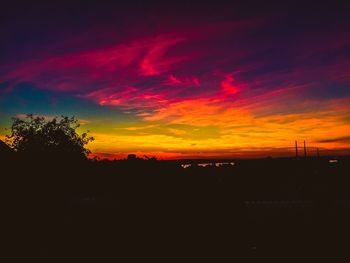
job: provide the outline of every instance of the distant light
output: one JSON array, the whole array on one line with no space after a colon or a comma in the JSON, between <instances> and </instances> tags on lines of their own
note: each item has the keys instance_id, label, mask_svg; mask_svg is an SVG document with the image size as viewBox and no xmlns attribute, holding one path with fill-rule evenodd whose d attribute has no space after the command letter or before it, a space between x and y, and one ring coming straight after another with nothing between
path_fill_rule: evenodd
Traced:
<instances>
[{"instance_id":1,"label":"distant light","mask_svg":"<svg viewBox=\"0 0 350 263\"><path fill-rule=\"evenodd\" d=\"M198 163L198 166L203 167L214 165L211 163Z\"/></svg>"},{"instance_id":2,"label":"distant light","mask_svg":"<svg viewBox=\"0 0 350 263\"><path fill-rule=\"evenodd\" d=\"M329 160L329 163L338 163L338 160L336 159L333 159Z\"/></svg>"},{"instance_id":3,"label":"distant light","mask_svg":"<svg viewBox=\"0 0 350 263\"><path fill-rule=\"evenodd\" d=\"M210 162L206 163L198 163L197 166L202 167L207 167L211 166L220 167L226 165L230 166L234 166L236 164L233 162ZM189 168L193 165L189 164L181 164L181 167L184 169Z\"/></svg>"}]
</instances>

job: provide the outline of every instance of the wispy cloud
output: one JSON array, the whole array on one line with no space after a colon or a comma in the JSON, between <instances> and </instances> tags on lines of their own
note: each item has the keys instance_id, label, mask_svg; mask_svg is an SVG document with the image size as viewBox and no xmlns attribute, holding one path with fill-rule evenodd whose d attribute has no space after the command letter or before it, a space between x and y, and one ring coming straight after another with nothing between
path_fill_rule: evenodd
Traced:
<instances>
[{"instance_id":1,"label":"wispy cloud","mask_svg":"<svg viewBox=\"0 0 350 263\"><path fill-rule=\"evenodd\" d=\"M343 118L349 114L350 57L348 52L350 38L339 32L320 33L315 31L308 34L296 31L286 35L274 18L264 21L252 18L232 22L210 23L173 27L171 31L157 30L137 36L131 35L122 40L114 33L106 42L86 47L86 42L91 43L96 35L78 37L74 40L64 40L62 44L46 50L29 60L11 64L9 69L1 71L0 80L7 93L13 92L16 85L27 81L43 92L47 91L54 92L53 101L60 100L60 95L77 98L98 109L117 109L127 114L136 121L132 124L116 128L108 123L100 124L90 121L89 115L80 123L95 132L96 141L91 146L96 153L123 153L127 151L160 152L169 156L177 152L187 156L211 154L212 148L219 155L232 154L240 149L246 153L271 148L278 152L289 147L291 141L302 139L331 148L348 147L350 124ZM16 99L23 104L31 104L27 101ZM120 149L113 145L123 145L124 149ZM82 112L91 112L84 108ZM23 117L21 111L18 116Z\"/></svg>"},{"instance_id":2,"label":"wispy cloud","mask_svg":"<svg viewBox=\"0 0 350 263\"><path fill-rule=\"evenodd\" d=\"M323 139L316 142L320 143L334 143L332 142L341 143L345 143L350 144L350 136L343 136L345 137L340 137L327 139Z\"/></svg>"}]
</instances>

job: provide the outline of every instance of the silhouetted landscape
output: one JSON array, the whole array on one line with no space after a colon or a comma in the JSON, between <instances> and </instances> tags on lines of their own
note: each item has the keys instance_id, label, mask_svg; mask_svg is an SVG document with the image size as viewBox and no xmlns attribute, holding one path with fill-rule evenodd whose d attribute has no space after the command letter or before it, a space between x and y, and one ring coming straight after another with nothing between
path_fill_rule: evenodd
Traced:
<instances>
[{"instance_id":1,"label":"silhouetted landscape","mask_svg":"<svg viewBox=\"0 0 350 263\"><path fill-rule=\"evenodd\" d=\"M47 1L9 0L0 4L0 163L3 223L1 263L54 262L186 263L299 262L350 262L350 1L242 0L219 1L121 0L116 1L72 0Z\"/></svg>"},{"instance_id":2,"label":"silhouetted landscape","mask_svg":"<svg viewBox=\"0 0 350 263\"><path fill-rule=\"evenodd\" d=\"M73 144L61 144L71 137L80 138L73 132L68 132L75 119L63 118L62 120L42 121L35 133L29 133L31 125L40 123L40 119L29 116L29 121L15 120L13 128L19 148L15 151L0 141L1 167L7 204L10 208L9 221L13 249L20 252L24 259L30 256L51 262L56 261L94 259L99 262L108 259L127 261L147 260L162 261L192 261L203 260L218 261L245 260L249 262L265 258L291 262L300 258L312 260L326 256L334 257L346 253L347 244L340 241L347 236L345 229L348 224L350 203L349 178L350 165L349 157L270 158L256 159L214 160L191 160L159 161L154 158L139 158L131 153L125 160L107 160L87 159L83 153L79 156L69 150ZM50 146L41 138L44 134L54 142ZM24 145L31 145L27 150Z\"/></svg>"}]
</instances>

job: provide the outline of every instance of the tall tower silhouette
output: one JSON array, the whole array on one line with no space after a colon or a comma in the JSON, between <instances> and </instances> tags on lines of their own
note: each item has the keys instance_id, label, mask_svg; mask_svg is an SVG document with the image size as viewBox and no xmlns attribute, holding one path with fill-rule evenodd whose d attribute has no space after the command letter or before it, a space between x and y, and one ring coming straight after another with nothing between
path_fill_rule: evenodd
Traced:
<instances>
[{"instance_id":1,"label":"tall tower silhouette","mask_svg":"<svg viewBox=\"0 0 350 263\"><path fill-rule=\"evenodd\" d=\"M304 155L305 159L307 156L306 143L304 139Z\"/></svg>"},{"instance_id":2,"label":"tall tower silhouette","mask_svg":"<svg viewBox=\"0 0 350 263\"><path fill-rule=\"evenodd\" d=\"M298 158L298 149L297 140L295 140L295 156L297 160Z\"/></svg>"}]
</instances>

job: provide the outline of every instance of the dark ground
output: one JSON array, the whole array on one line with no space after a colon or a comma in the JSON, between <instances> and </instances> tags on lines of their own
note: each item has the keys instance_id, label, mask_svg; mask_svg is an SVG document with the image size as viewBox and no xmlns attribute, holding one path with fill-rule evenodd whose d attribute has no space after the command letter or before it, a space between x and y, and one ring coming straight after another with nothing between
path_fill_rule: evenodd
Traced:
<instances>
[{"instance_id":1,"label":"dark ground","mask_svg":"<svg viewBox=\"0 0 350 263\"><path fill-rule=\"evenodd\" d=\"M344 261L350 251L349 247L350 169L350 158L339 158L337 163L329 163L328 158L300 160L288 159L235 160L235 166L181 168L178 162L136 160L132 161L73 161L57 159L12 156L1 158L2 182L7 210L3 214L6 219L5 228L9 234L5 241L13 261L42 260L46 262L82 262L86 261L105 262L199 262L203 261L220 262L314 262L322 259L333 262Z\"/></svg>"}]
</instances>

